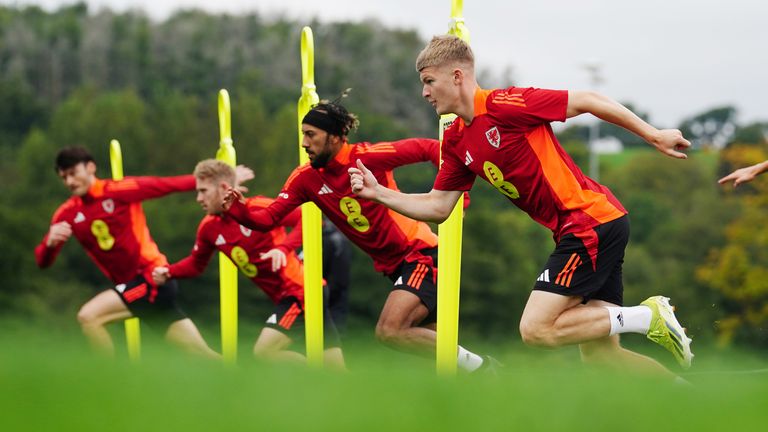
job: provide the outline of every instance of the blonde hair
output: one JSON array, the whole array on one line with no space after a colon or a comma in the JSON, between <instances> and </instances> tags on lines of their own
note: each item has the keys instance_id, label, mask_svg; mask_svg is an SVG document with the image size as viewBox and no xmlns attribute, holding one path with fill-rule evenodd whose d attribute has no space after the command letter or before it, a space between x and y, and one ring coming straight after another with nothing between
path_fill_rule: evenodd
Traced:
<instances>
[{"instance_id":1,"label":"blonde hair","mask_svg":"<svg viewBox=\"0 0 768 432\"><path fill-rule=\"evenodd\" d=\"M431 67L438 67L447 64L452 64L459 63L466 67L474 68L474 55L470 45L458 37L451 35L439 35L433 37L426 47L419 54L416 61L416 71L421 72L424 68Z\"/></svg>"},{"instance_id":2,"label":"blonde hair","mask_svg":"<svg viewBox=\"0 0 768 432\"><path fill-rule=\"evenodd\" d=\"M234 186L236 182L236 176L234 168L224 162L214 159L207 159L198 163L195 168L193 173L196 178L202 180L210 180L218 183L222 181L227 182L229 185Z\"/></svg>"}]
</instances>

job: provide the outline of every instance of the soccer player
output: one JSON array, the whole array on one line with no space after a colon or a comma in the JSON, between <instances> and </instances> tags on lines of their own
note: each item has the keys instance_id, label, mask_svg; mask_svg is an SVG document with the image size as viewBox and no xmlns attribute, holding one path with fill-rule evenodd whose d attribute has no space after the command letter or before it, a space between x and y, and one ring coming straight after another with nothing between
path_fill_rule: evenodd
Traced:
<instances>
[{"instance_id":1,"label":"soccer player","mask_svg":"<svg viewBox=\"0 0 768 432\"><path fill-rule=\"evenodd\" d=\"M350 189L347 169L361 159L369 164L379 181L393 188L397 188L392 172L394 168L408 164L429 161L437 165L439 144L436 140L415 138L375 144L365 143L350 144L347 139L348 133L358 126L358 119L341 105L334 102L323 102L311 109L302 120L303 146L309 157L310 162L296 168L289 177L275 202L263 209L249 209L236 189L229 189L224 204L230 215L245 226L258 230L269 230L294 209L306 202L314 202L337 228L373 259L375 270L384 274L392 281L393 286L383 307L375 330L376 338L395 349L425 356L434 356L435 349L437 252L437 237L426 224L402 216L377 203L356 199ZM485 359L460 346L458 354L458 366L467 371L479 370Z\"/></svg>"},{"instance_id":2,"label":"soccer player","mask_svg":"<svg viewBox=\"0 0 768 432\"><path fill-rule=\"evenodd\" d=\"M768 160L751 166L738 169L717 181L720 184L724 184L733 181L733 186L736 187L740 184L750 182L757 176L768 170Z\"/></svg>"},{"instance_id":3,"label":"soccer player","mask_svg":"<svg viewBox=\"0 0 768 432\"><path fill-rule=\"evenodd\" d=\"M104 325L136 316L152 326L167 329L165 336L169 341L189 351L211 358L220 358L219 354L209 348L194 324L181 310L177 303L178 285L173 279L159 286L152 281L151 270L156 266L167 265L167 261L150 235L141 203L144 200L163 196L173 192L194 190L194 179L192 175L172 177L130 177L117 181L96 178L96 163L88 151L80 147L69 147L61 150L56 157L55 169L72 196L55 211L48 232L35 250L37 265L43 269L52 265L64 244L72 235L78 240L92 260L115 286L98 294L80 308L77 318L87 338L96 349L109 354L114 352L113 342Z\"/></svg>"},{"instance_id":4,"label":"soccer player","mask_svg":"<svg viewBox=\"0 0 768 432\"><path fill-rule=\"evenodd\" d=\"M604 362L614 367L642 369L672 377L671 373L656 361L624 349L619 345L619 333L641 333L668 349L685 368L691 364L690 340L676 319L666 297L650 297L639 306L623 307L622 265L629 232L627 213L608 188L585 176L561 147L551 130L550 121L562 121L586 112L634 132L666 155L677 158L686 158L680 151L690 145L678 130L657 130L614 101L591 92L545 90L534 88L480 89L474 75L474 56L468 44L455 36L436 36L419 55L416 64L423 86L422 96L441 114L455 113L458 117L444 134L441 168L430 193L406 194L390 188L361 161L349 171L352 190L361 198L373 200L413 219L440 222L447 218L462 192L470 189L476 176L480 176L533 219L553 231L556 247L535 283L521 318L520 331L524 342L531 345L551 347L579 343L584 361Z\"/></svg>"},{"instance_id":5,"label":"soccer player","mask_svg":"<svg viewBox=\"0 0 768 432\"><path fill-rule=\"evenodd\" d=\"M340 336L345 335L348 310L348 295L350 284L350 277L352 250L348 240L327 218L323 218L322 229L322 244L323 256L322 275L328 286L326 303Z\"/></svg>"},{"instance_id":6,"label":"soccer player","mask_svg":"<svg viewBox=\"0 0 768 432\"><path fill-rule=\"evenodd\" d=\"M210 159L199 162L194 171L198 202L207 214L199 224L196 241L190 255L169 266L156 267L153 272L154 281L160 284L172 277L178 279L198 276L205 270L215 250L221 251L248 277L268 295L275 305L274 313L269 317L254 346L254 355L264 358L305 361L304 355L288 350L292 343L304 341L304 304L303 267L294 250L301 244L301 214L299 209L289 213L280 221L280 225L268 232L260 232L245 228L224 212L222 208L223 197L228 189L234 185L236 176L234 168L221 161ZM344 369L344 361L335 327L329 313L325 313L325 333L329 347L325 352L326 364L339 369ZM274 200L265 197L258 196L247 199L248 208L258 209L266 207ZM293 227L291 234L287 235L284 227Z\"/></svg>"}]
</instances>

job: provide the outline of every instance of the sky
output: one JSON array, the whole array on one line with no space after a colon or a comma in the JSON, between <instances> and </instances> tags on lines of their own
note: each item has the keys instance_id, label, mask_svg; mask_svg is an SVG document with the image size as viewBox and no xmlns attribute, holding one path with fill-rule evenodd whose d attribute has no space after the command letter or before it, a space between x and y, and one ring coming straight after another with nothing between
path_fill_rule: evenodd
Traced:
<instances>
[{"instance_id":1,"label":"sky","mask_svg":"<svg viewBox=\"0 0 768 432\"><path fill-rule=\"evenodd\" d=\"M727 105L737 106L740 122L768 121L768 105L761 100L768 92L763 86L768 79L768 2L761 0L578 0L465 0L462 6L478 66L498 77L510 76L515 85L574 90L596 89L616 100L632 103L639 111L650 113L652 123L661 127L674 127L687 118L711 108ZM416 29L425 39L447 31L450 22L451 0L208 0L86 0L92 13L104 7L117 11L140 8L155 20L163 20L179 8L196 8L216 13L257 12L264 17L281 16L301 21L316 18L323 22L354 21L373 18L392 28ZM0 0L3 5L37 4L51 11L73 0ZM597 65L603 82L596 87L586 65Z\"/></svg>"}]
</instances>

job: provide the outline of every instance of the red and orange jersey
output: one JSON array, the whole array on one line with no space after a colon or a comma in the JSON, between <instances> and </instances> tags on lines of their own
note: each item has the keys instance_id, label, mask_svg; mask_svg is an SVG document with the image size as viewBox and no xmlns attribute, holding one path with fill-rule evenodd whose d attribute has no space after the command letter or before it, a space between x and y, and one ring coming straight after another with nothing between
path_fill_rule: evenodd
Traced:
<instances>
[{"instance_id":1,"label":"red and orange jersey","mask_svg":"<svg viewBox=\"0 0 768 432\"><path fill-rule=\"evenodd\" d=\"M195 178L191 175L174 177L128 177L119 181L96 179L86 195L81 197L73 196L61 205L54 214L51 223L68 222L73 229L73 236L77 239L94 262L107 277L116 284L129 282L139 274L145 274L157 265L167 265L166 257L161 254L148 229L141 201L166 195L173 192L190 191L195 189ZM42 268L50 266L55 260L63 244L53 248L47 248L47 234L35 250L37 263Z\"/></svg>"},{"instance_id":2,"label":"red and orange jersey","mask_svg":"<svg viewBox=\"0 0 768 432\"><path fill-rule=\"evenodd\" d=\"M304 293L303 286L303 267L294 250L301 244L301 222L300 209L296 209L283 218L280 225L268 232L260 232L244 227L227 214L219 215L207 215L199 224L196 241L190 255L169 266L170 275L175 278L195 277L202 273L208 264L215 249L221 251L248 277L266 293L275 304L287 296L292 296L303 302ZM272 272L272 261L261 259L260 255L274 248L279 248L286 254L287 265L277 272ZM247 199L248 208L265 208L274 201L269 198L258 196ZM285 227L293 227L291 234L286 234Z\"/></svg>"},{"instance_id":3,"label":"red and orange jersey","mask_svg":"<svg viewBox=\"0 0 768 432\"><path fill-rule=\"evenodd\" d=\"M565 121L568 98L568 91L562 91L511 87L506 89L486 90L479 89L475 91L474 118L468 127L460 117L445 133L442 150L442 166L433 186L438 190L470 190L477 175L483 178L533 219L551 230L556 240L566 233L583 231L618 218L627 213L609 189L586 176L559 144L550 126L551 121Z\"/></svg>"},{"instance_id":4,"label":"red and orange jersey","mask_svg":"<svg viewBox=\"0 0 768 432\"><path fill-rule=\"evenodd\" d=\"M265 209L251 209L238 204L232 206L229 213L244 225L259 230L269 229L291 211L305 202L314 202L328 218L353 242L372 258L376 270L385 273L393 273L404 260L419 260L424 256L418 251L437 245L437 237L426 224L403 216L375 202L359 199L352 193L347 170L361 160L373 173L380 183L390 188L397 189L392 170L399 166L421 162L438 163L439 145L437 140L413 138L394 142L345 144L337 155L324 168L314 169L308 163L296 168L289 177L275 202Z\"/></svg>"}]
</instances>

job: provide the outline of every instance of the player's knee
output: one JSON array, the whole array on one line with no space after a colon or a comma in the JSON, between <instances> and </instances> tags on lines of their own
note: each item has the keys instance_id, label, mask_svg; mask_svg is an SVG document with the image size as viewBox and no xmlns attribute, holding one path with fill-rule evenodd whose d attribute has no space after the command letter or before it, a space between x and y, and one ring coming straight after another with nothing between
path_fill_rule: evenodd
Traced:
<instances>
[{"instance_id":1,"label":"player's knee","mask_svg":"<svg viewBox=\"0 0 768 432\"><path fill-rule=\"evenodd\" d=\"M98 315L87 310L82 308L78 311L77 318L78 322L81 327L92 327L101 325Z\"/></svg>"},{"instance_id":2,"label":"player's knee","mask_svg":"<svg viewBox=\"0 0 768 432\"><path fill-rule=\"evenodd\" d=\"M279 350L274 348L267 345L262 345L256 344L253 349L253 355L258 358L267 359L273 359Z\"/></svg>"},{"instance_id":3,"label":"player's knee","mask_svg":"<svg viewBox=\"0 0 768 432\"><path fill-rule=\"evenodd\" d=\"M390 323L385 322L381 322L377 324L375 332L376 339L380 342L389 345L397 345L401 338L401 334L399 326L393 325Z\"/></svg>"},{"instance_id":4,"label":"player's knee","mask_svg":"<svg viewBox=\"0 0 768 432\"><path fill-rule=\"evenodd\" d=\"M519 328L522 340L526 345L540 347L554 347L558 345L557 340L551 328L529 322L521 321Z\"/></svg>"}]
</instances>

